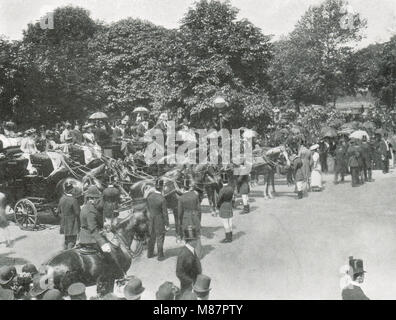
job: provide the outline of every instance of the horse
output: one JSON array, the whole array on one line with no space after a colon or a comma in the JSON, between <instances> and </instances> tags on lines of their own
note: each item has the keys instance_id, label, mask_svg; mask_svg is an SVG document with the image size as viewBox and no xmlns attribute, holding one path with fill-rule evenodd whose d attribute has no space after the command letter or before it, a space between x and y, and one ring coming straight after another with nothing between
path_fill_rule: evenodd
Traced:
<instances>
[{"instance_id":1,"label":"horse","mask_svg":"<svg viewBox=\"0 0 396 320\"><path fill-rule=\"evenodd\" d=\"M130 247L135 237L142 237L147 231L148 226L145 211L139 210L118 221L118 223L114 226L111 233L107 233L107 237L112 251L111 255L94 249L78 248L69 249L58 253L42 264L44 268L43 281L47 283L54 288L59 290L65 294L69 285L76 282L81 282L88 286L96 284L97 278L101 275L107 275L115 279L123 278L131 265L133 257Z\"/></svg>"}]
</instances>

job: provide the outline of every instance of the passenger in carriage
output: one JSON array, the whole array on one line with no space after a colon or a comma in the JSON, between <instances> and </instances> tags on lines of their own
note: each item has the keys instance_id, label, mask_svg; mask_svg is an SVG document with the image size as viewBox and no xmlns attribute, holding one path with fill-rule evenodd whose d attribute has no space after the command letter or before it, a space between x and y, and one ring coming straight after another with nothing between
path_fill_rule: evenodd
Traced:
<instances>
[{"instance_id":1,"label":"passenger in carriage","mask_svg":"<svg viewBox=\"0 0 396 320\"><path fill-rule=\"evenodd\" d=\"M43 125L41 125L39 131L40 136L36 139L36 146L39 152L46 152L47 150L47 140L45 126Z\"/></svg>"},{"instance_id":2,"label":"passenger in carriage","mask_svg":"<svg viewBox=\"0 0 396 320\"><path fill-rule=\"evenodd\" d=\"M77 122L76 121L74 128L70 133L72 138L72 142L73 144L82 145L83 141L83 135L80 129L80 124Z\"/></svg>"},{"instance_id":3,"label":"passenger in carriage","mask_svg":"<svg viewBox=\"0 0 396 320\"><path fill-rule=\"evenodd\" d=\"M30 129L25 132L26 136L26 137L22 139L20 149L21 147L22 152L30 155L33 154L37 153L39 152L36 146L35 138L36 136L36 129L32 129L34 128Z\"/></svg>"},{"instance_id":4,"label":"passenger in carriage","mask_svg":"<svg viewBox=\"0 0 396 320\"><path fill-rule=\"evenodd\" d=\"M63 143L68 143L72 142L71 129L71 123L67 121L65 124L65 128L62 132L60 136L60 142Z\"/></svg>"},{"instance_id":5,"label":"passenger in carriage","mask_svg":"<svg viewBox=\"0 0 396 320\"><path fill-rule=\"evenodd\" d=\"M5 123L4 128L4 134L6 137L10 137L13 138L17 136L15 132L15 130L16 126L14 122L10 121L9 121Z\"/></svg>"},{"instance_id":6,"label":"passenger in carriage","mask_svg":"<svg viewBox=\"0 0 396 320\"><path fill-rule=\"evenodd\" d=\"M93 129L94 125L92 124L85 124L83 128L83 139L86 144L94 144L95 142L95 136L93 132Z\"/></svg>"}]
</instances>

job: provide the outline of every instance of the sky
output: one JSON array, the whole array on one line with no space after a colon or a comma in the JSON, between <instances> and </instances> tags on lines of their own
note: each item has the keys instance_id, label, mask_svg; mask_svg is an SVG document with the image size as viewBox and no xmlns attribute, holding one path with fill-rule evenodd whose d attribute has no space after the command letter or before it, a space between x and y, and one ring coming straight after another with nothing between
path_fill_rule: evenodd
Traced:
<instances>
[{"instance_id":1,"label":"sky","mask_svg":"<svg viewBox=\"0 0 396 320\"><path fill-rule=\"evenodd\" d=\"M28 23L37 21L41 16L57 7L72 4L89 10L93 19L110 23L127 17L140 18L168 28L177 28L183 16L187 11L194 4L195 0L0 0L0 34L11 40L18 40L22 38L22 30L26 28ZM230 0L231 4L239 9L239 18L246 18L262 30L264 34L272 34L276 39L291 32L299 19L310 6L320 4L323 0ZM388 41L391 36L396 34L396 0L348 0L349 4L353 10L368 20L368 26L365 32L366 37L359 46L365 46L372 43Z\"/></svg>"}]
</instances>

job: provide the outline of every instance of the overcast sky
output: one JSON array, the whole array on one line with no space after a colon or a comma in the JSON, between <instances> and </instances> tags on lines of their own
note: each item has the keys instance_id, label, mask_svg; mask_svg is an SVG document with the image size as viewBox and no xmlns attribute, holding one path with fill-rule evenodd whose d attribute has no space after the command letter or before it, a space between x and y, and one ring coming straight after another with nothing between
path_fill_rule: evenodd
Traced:
<instances>
[{"instance_id":1,"label":"overcast sky","mask_svg":"<svg viewBox=\"0 0 396 320\"><path fill-rule=\"evenodd\" d=\"M70 4L80 6L89 10L93 19L97 19L107 22L113 22L126 17L140 18L170 28L177 28L181 19L189 7L193 5L194 0L0 0L0 33L13 40L21 39L23 30L29 22L33 22L39 19L41 15L57 7ZM239 17L248 19L262 30L266 34L273 34L277 38L290 32L300 17L309 7L322 2L322 0L231 0L232 5L240 9ZM368 20L367 37L361 45L366 45L370 43L387 41L392 34L396 34L396 0L348 0L354 11L358 12Z\"/></svg>"}]
</instances>

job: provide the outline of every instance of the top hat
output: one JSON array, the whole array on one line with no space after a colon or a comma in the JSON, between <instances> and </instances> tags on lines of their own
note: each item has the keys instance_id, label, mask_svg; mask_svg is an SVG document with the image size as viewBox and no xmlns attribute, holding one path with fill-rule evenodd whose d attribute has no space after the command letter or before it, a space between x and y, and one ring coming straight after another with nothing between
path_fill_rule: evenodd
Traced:
<instances>
[{"instance_id":1,"label":"top hat","mask_svg":"<svg viewBox=\"0 0 396 320\"><path fill-rule=\"evenodd\" d=\"M85 195L86 197L99 198L103 195L102 194L99 189L95 186L90 186L86 192L85 191Z\"/></svg>"},{"instance_id":2,"label":"top hat","mask_svg":"<svg viewBox=\"0 0 396 320\"><path fill-rule=\"evenodd\" d=\"M50 289L50 285L47 279L39 274L38 274L33 277L33 285L30 291L30 295L34 297L38 296L44 293Z\"/></svg>"},{"instance_id":3,"label":"top hat","mask_svg":"<svg viewBox=\"0 0 396 320\"><path fill-rule=\"evenodd\" d=\"M136 277L135 277L128 281L128 282L124 288L124 294L126 299L129 300L136 300L140 297L142 293L145 289L142 285L142 284L141 280Z\"/></svg>"},{"instance_id":4,"label":"top hat","mask_svg":"<svg viewBox=\"0 0 396 320\"><path fill-rule=\"evenodd\" d=\"M36 265L30 264L25 264L22 268L22 272L25 273L29 273L33 275L38 274L38 271L36 267L34 266Z\"/></svg>"},{"instance_id":5,"label":"top hat","mask_svg":"<svg viewBox=\"0 0 396 320\"><path fill-rule=\"evenodd\" d=\"M184 233L184 239L187 240L193 240L197 239L197 232L195 227L190 225L183 231Z\"/></svg>"},{"instance_id":6,"label":"top hat","mask_svg":"<svg viewBox=\"0 0 396 320\"><path fill-rule=\"evenodd\" d=\"M44 294L42 300L62 300L62 295L60 291L56 289L50 289Z\"/></svg>"},{"instance_id":7,"label":"top hat","mask_svg":"<svg viewBox=\"0 0 396 320\"><path fill-rule=\"evenodd\" d=\"M0 300L14 300L14 294L12 290L8 289L6 289L0 288Z\"/></svg>"},{"instance_id":8,"label":"top hat","mask_svg":"<svg viewBox=\"0 0 396 320\"><path fill-rule=\"evenodd\" d=\"M210 288L211 278L205 275L201 274L199 274L196 279L195 283L193 287L193 290L198 293L203 293L208 292L212 289Z\"/></svg>"},{"instance_id":9,"label":"top hat","mask_svg":"<svg viewBox=\"0 0 396 320\"><path fill-rule=\"evenodd\" d=\"M175 298L175 287L172 282L166 281L168 282L165 282L161 285L156 293L156 300L174 300Z\"/></svg>"},{"instance_id":10,"label":"top hat","mask_svg":"<svg viewBox=\"0 0 396 320\"><path fill-rule=\"evenodd\" d=\"M68 288L68 295L71 297L79 296L80 295L85 294L85 290L86 288L84 284L80 282L78 282L71 284Z\"/></svg>"},{"instance_id":11,"label":"top hat","mask_svg":"<svg viewBox=\"0 0 396 320\"><path fill-rule=\"evenodd\" d=\"M14 266L4 266L0 268L0 284L3 285L7 285L16 275L17 274L16 269Z\"/></svg>"},{"instance_id":12,"label":"top hat","mask_svg":"<svg viewBox=\"0 0 396 320\"><path fill-rule=\"evenodd\" d=\"M363 267L363 260L361 259L354 259L351 255L349 258L349 265L352 269L353 276L354 275L362 273L366 273L366 272Z\"/></svg>"}]
</instances>

